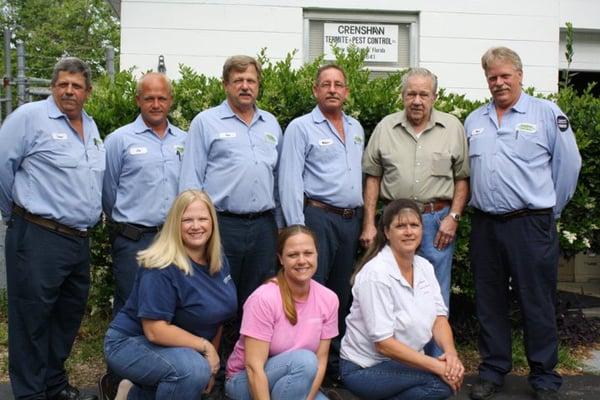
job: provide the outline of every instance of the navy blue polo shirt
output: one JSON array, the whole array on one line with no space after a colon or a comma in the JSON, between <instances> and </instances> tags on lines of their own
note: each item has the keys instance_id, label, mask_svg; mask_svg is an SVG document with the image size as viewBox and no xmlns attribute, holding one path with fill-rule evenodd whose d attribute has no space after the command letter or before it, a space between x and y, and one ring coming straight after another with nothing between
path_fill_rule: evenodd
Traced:
<instances>
[{"instance_id":1,"label":"navy blue polo shirt","mask_svg":"<svg viewBox=\"0 0 600 400\"><path fill-rule=\"evenodd\" d=\"M185 275L175 264L162 269L139 268L131 294L125 305L109 326L127 335L136 336L144 335L141 319L158 320L164 320L185 330L197 336L212 340L216 334L219 326L225 321L235 316L237 309L237 299L235 286L231 278L229 264L223 255L223 268L213 276L209 275L207 266L197 264L190 260L193 267L193 274Z\"/></svg>"}]
</instances>

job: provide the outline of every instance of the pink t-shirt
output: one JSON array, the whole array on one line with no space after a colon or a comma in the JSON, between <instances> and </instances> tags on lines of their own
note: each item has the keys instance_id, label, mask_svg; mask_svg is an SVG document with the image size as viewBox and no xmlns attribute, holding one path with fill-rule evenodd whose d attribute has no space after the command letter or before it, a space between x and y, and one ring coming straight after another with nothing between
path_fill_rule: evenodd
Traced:
<instances>
[{"instance_id":1,"label":"pink t-shirt","mask_svg":"<svg viewBox=\"0 0 600 400\"><path fill-rule=\"evenodd\" d=\"M270 343L269 352L269 357L291 350L304 349L316 352L321 340L335 338L338 334L338 312L339 302L335 293L329 289L311 279L309 296L304 302L296 301L297 321L296 325L292 325L285 316L279 286L271 281L262 285L254 291L245 303L244 307L239 339L227 363L227 377L245 369L245 359L244 338L247 336Z\"/></svg>"}]
</instances>

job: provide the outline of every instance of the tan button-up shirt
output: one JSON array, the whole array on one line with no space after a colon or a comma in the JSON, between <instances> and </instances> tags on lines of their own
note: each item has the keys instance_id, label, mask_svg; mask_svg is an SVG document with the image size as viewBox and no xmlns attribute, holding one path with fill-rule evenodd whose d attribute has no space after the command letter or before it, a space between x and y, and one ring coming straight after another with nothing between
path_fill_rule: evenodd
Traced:
<instances>
[{"instance_id":1,"label":"tan button-up shirt","mask_svg":"<svg viewBox=\"0 0 600 400\"><path fill-rule=\"evenodd\" d=\"M428 202L437 199L451 200L454 196L454 181L468 178L469 174L468 148L463 126L457 118L451 115L433 109L427 128L418 136L407 119L404 110L387 116L375 127L363 156L363 171L369 175L382 177L379 196L385 200L408 198L421 202Z\"/></svg>"}]
</instances>

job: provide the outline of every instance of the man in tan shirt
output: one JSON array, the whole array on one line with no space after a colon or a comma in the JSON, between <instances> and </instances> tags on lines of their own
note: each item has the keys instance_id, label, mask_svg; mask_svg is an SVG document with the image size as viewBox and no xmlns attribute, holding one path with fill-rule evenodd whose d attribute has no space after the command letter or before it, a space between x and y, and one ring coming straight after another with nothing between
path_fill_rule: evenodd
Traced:
<instances>
[{"instance_id":1,"label":"man in tan shirt","mask_svg":"<svg viewBox=\"0 0 600 400\"><path fill-rule=\"evenodd\" d=\"M364 213L363 228L360 240L363 246L367 247L373 242L376 233L375 218L378 197L387 202L401 198L411 199L419 203L423 216L423 240L418 253L433 264L446 306L449 306L452 258L456 233L469 190L469 166L467 142L463 127L457 117L433 109L437 91L437 77L425 68L413 68L403 76L402 91L405 110L387 116L377 125L368 143L363 159L363 170L366 175L364 195Z\"/></svg>"}]
</instances>

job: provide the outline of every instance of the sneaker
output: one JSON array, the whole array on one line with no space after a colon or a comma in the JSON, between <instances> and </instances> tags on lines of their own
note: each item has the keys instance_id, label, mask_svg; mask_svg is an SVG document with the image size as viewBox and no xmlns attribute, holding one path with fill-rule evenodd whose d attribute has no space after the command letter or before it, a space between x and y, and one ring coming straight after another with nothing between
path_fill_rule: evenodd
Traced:
<instances>
[{"instance_id":1,"label":"sneaker","mask_svg":"<svg viewBox=\"0 0 600 400\"><path fill-rule=\"evenodd\" d=\"M474 384L471 388L470 394L470 398L474 400L487 400L492 398L496 393L499 389L499 385L487 380L480 378L478 382Z\"/></svg>"},{"instance_id":2,"label":"sneaker","mask_svg":"<svg viewBox=\"0 0 600 400\"><path fill-rule=\"evenodd\" d=\"M535 390L537 400L558 400L559 398L558 392L555 390L543 388L539 389Z\"/></svg>"},{"instance_id":3,"label":"sneaker","mask_svg":"<svg viewBox=\"0 0 600 400\"><path fill-rule=\"evenodd\" d=\"M106 372L100 379L98 383L98 387L100 398L100 400L114 400L117 390L117 386L114 382L114 378L112 374Z\"/></svg>"}]
</instances>

